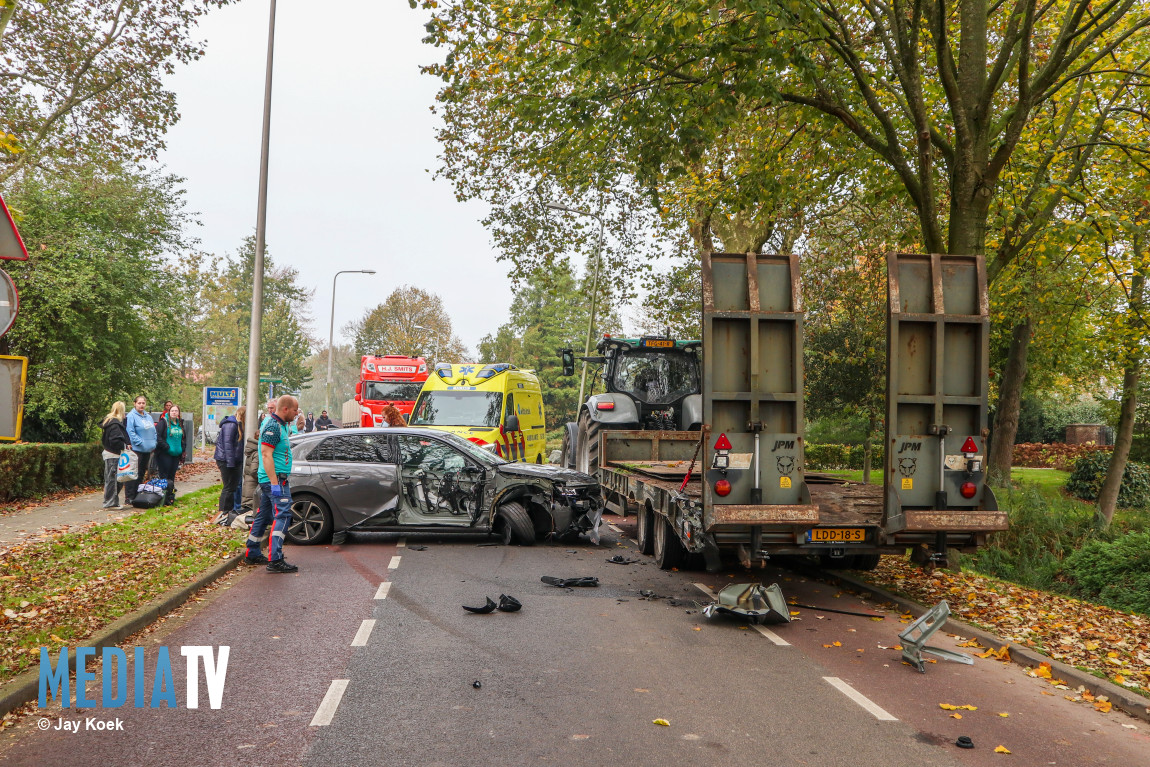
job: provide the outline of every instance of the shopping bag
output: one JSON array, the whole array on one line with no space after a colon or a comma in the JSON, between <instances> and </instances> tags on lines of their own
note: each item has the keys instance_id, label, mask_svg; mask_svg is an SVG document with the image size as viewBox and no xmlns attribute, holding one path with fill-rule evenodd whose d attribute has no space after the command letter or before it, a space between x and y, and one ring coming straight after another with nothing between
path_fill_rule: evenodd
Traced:
<instances>
[{"instance_id":1,"label":"shopping bag","mask_svg":"<svg viewBox=\"0 0 1150 767\"><path fill-rule=\"evenodd\" d=\"M117 474L117 481L122 483L136 480L138 476L139 459L137 454L133 451L126 449L120 454L118 465Z\"/></svg>"}]
</instances>

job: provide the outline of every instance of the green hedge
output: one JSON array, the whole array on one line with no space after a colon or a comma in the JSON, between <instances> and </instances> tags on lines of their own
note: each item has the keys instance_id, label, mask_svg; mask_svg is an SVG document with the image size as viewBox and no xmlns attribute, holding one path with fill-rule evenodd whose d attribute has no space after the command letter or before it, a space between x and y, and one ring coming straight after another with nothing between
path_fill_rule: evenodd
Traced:
<instances>
[{"instance_id":1,"label":"green hedge","mask_svg":"<svg viewBox=\"0 0 1150 767\"><path fill-rule=\"evenodd\" d=\"M79 486L100 486L103 482L103 462L100 445L95 443L67 444L41 443L0 445L0 502L20 499L40 497L52 492Z\"/></svg>"},{"instance_id":2,"label":"green hedge","mask_svg":"<svg viewBox=\"0 0 1150 767\"><path fill-rule=\"evenodd\" d=\"M1067 557L1063 566L1063 575L1071 581L1074 592L1078 596L1123 610L1150 614L1150 533L1127 533L1112 541L1093 540Z\"/></svg>"},{"instance_id":3,"label":"green hedge","mask_svg":"<svg viewBox=\"0 0 1150 767\"><path fill-rule=\"evenodd\" d=\"M1096 500L1105 479L1111 457L1110 452L1096 452L1085 455L1076 462L1072 473L1066 484L1067 491L1079 498L1089 501ZM1150 468L1145 464L1128 460L1119 490L1118 505L1124 508L1150 508Z\"/></svg>"},{"instance_id":4,"label":"green hedge","mask_svg":"<svg viewBox=\"0 0 1150 767\"><path fill-rule=\"evenodd\" d=\"M825 470L862 470L864 461L864 449L862 445L831 444L816 444L808 443L805 447L806 469L814 471ZM877 470L881 473L883 461L883 449L881 443L875 443L872 448L872 469Z\"/></svg>"}]
</instances>

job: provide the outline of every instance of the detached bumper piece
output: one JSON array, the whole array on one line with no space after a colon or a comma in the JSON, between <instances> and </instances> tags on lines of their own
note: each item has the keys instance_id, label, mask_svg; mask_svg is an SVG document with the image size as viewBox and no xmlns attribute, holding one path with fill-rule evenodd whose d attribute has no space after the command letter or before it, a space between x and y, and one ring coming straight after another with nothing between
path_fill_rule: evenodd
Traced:
<instances>
[{"instance_id":1,"label":"detached bumper piece","mask_svg":"<svg viewBox=\"0 0 1150 767\"><path fill-rule=\"evenodd\" d=\"M782 592L778 584L771 584L768 588L755 582L742 584L731 584L721 590L717 596L717 603L703 607L703 614L709 618L713 617L717 614L737 616L746 620L753 624L764 623L790 623L790 612Z\"/></svg>"},{"instance_id":2,"label":"detached bumper piece","mask_svg":"<svg viewBox=\"0 0 1150 767\"><path fill-rule=\"evenodd\" d=\"M934 647L926 646L926 642L938 629L944 625L951 613L947 602L943 600L910 624L907 628L898 635L903 647L903 659L921 673L925 673L925 663L921 653L927 653L949 661L973 665L973 657L964 653Z\"/></svg>"}]
</instances>

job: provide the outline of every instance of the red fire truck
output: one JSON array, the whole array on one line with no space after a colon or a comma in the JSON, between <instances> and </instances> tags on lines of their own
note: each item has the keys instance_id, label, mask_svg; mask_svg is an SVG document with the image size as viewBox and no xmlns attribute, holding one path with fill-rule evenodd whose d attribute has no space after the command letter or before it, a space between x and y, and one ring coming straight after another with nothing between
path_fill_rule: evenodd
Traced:
<instances>
[{"instance_id":1,"label":"red fire truck","mask_svg":"<svg viewBox=\"0 0 1150 767\"><path fill-rule=\"evenodd\" d=\"M355 401L360 405L360 427L370 427L383 424L382 411L386 405L393 405L407 418L412 411L416 398L429 374L425 358L396 355L377 356L368 355L361 358L361 378L356 387Z\"/></svg>"}]
</instances>

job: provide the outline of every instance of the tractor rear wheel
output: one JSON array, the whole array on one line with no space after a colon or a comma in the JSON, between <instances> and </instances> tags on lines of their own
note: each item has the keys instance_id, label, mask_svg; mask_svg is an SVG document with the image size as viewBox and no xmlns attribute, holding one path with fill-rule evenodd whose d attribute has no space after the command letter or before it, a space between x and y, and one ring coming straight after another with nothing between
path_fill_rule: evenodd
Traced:
<instances>
[{"instance_id":1,"label":"tractor rear wheel","mask_svg":"<svg viewBox=\"0 0 1150 767\"><path fill-rule=\"evenodd\" d=\"M576 459L576 470L596 476L599 465L599 437L601 425L592 419L588 412L584 411L580 416L578 424L578 451Z\"/></svg>"}]
</instances>

